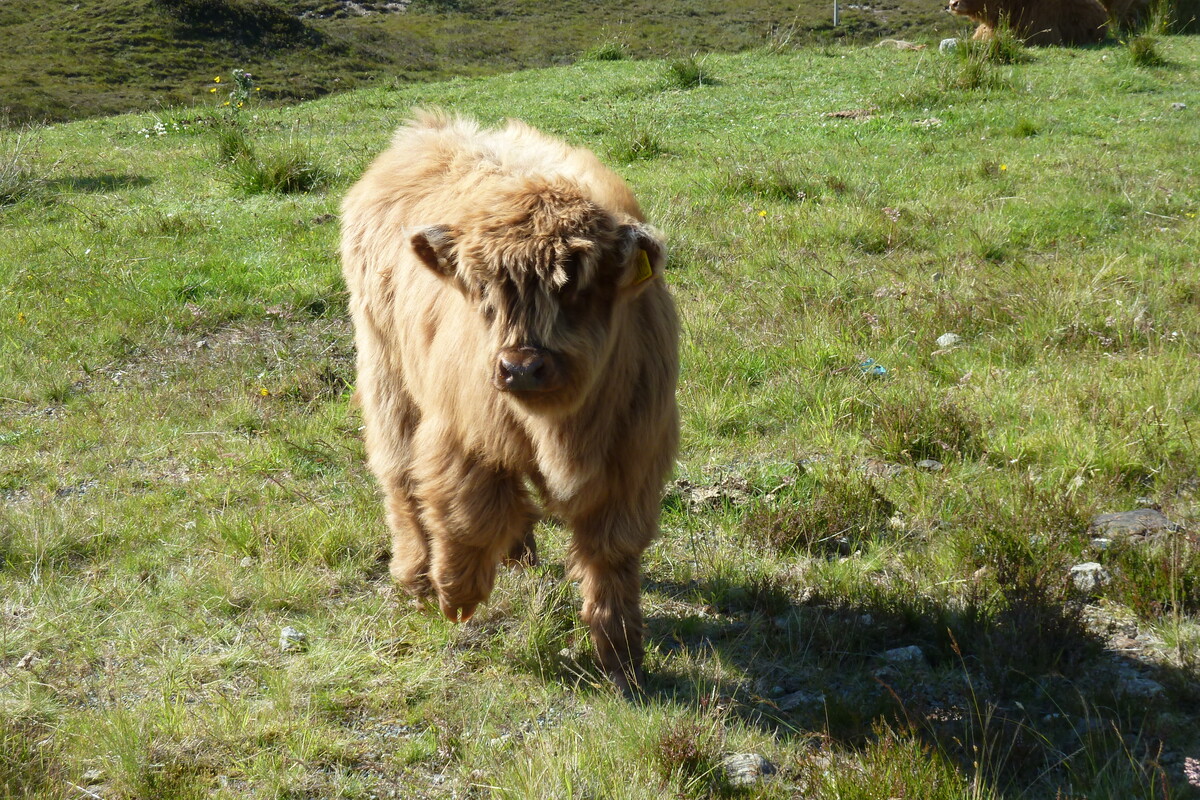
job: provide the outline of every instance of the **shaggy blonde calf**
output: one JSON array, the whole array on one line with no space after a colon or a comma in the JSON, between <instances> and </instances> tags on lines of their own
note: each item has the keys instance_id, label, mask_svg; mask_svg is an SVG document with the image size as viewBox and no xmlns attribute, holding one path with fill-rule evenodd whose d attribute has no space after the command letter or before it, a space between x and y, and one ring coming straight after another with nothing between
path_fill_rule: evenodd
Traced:
<instances>
[{"instance_id":1,"label":"shaggy blonde calf","mask_svg":"<svg viewBox=\"0 0 1200 800\"><path fill-rule=\"evenodd\" d=\"M657 532L661 492L677 448L678 325L674 305L662 281L665 249L626 185L587 150L573 148L514 120L499 130L484 130L472 121L420 113L366 171L342 204L342 256L358 350L358 382L369 461L386 497L392 540L391 574L410 593L435 596L445 616L465 621L490 594L500 559L535 560L532 528L541 506L572 529L571 566L583 594L583 615L605 671L624 690L641 681L640 556Z\"/></svg>"}]
</instances>

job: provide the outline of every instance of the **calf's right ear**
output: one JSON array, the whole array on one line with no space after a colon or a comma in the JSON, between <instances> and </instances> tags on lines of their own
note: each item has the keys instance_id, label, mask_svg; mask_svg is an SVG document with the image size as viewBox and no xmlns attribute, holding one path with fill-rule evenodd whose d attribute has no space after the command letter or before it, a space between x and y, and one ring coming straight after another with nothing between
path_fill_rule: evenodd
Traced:
<instances>
[{"instance_id":1,"label":"calf's right ear","mask_svg":"<svg viewBox=\"0 0 1200 800\"><path fill-rule=\"evenodd\" d=\"M446 225L434 225L422 228L415 232L410 240L415 252L428 268L446 278L454 278L457 273L457 261L454 254L454 247L457 241L457 233Z\"/></svg>"}]
</instances>

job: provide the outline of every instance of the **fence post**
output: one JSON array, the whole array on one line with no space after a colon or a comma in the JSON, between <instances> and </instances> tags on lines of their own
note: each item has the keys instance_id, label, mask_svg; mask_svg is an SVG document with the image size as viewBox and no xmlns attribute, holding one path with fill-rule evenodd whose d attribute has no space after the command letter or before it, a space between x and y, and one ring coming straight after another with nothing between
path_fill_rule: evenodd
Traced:
<instances>
[{"instance_id":1,"label":"fence post","mask_svg":"<svg viewBox=\"0 0 1200 800\"><path fill-rule=\"evenodd\" d=\"M838 0L833 0L833 26L836 27L839 25L839 11Z\"/></svg>"}]
</instances>

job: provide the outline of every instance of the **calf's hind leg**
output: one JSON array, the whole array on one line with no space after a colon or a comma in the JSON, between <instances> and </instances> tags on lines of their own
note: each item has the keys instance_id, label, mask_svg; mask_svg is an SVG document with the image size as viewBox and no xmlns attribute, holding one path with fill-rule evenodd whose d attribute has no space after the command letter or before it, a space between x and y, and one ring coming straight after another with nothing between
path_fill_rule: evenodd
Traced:
<instances>
[{"instance_id":1,"label":"calf's hind leg","mask_svg":"<svg viewBox=\"0 0 1200 800\"><path fill-rule=\"evenodd\" d=\"M428 534L421 522L411 479L412 440L420 419L420 413L408 394L401 376L384 368L385 359L377 352L379 348L374 337L365 326L359 325L357 341L359 353L357 397L363 410L365 441L369 463L385 495L388 521L392 541L390 571L397 583L408 592L419 597L427 596L432 590L428 579L429 561Z\"/></svg>"}]
</instances>

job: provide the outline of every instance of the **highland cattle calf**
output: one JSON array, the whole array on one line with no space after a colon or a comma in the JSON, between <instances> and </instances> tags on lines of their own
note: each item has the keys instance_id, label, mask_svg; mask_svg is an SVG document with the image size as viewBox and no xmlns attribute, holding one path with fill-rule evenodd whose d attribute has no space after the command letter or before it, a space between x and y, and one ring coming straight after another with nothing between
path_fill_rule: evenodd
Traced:
<instances>
[{"instance_id":1,"label":"highland cattle calf","mask_svg":"<svg viewBox=\"0 0 1200 800\"><path fill-rule=\"evenodd\" d=\"M1009 25L1015 33L1029 45L1087 44L1102 41L1106 34L1108 12L1098 0L949 0L949 11L967 17L980 24L971 38L978 40L991 38L1002 21Z\"/></svg>"},{"instance_id":2,"label":"highland cattle calf","mask_svg":"<svg viewBox=\"0 0 1200 800\"><path fill-rule=\"evenodd\" d=\"M450 621L465 621L491 594L499 561L536 559L532 530L541 506L571 528L570 567L583 595L582 614L605 672L624 691L640 683L643 651L639 558L657 532L661 493L677 449L678 324L674 304L663 282L665 247L624 182L587 150L571 147L514 120L493 131L467 120L423 112L399 132L349 193L342 206L342 256L356 336L358 381L368 459L386 498L392 541L391 573L409 593L435 598Z\"/></svg>"}]
</instances>

